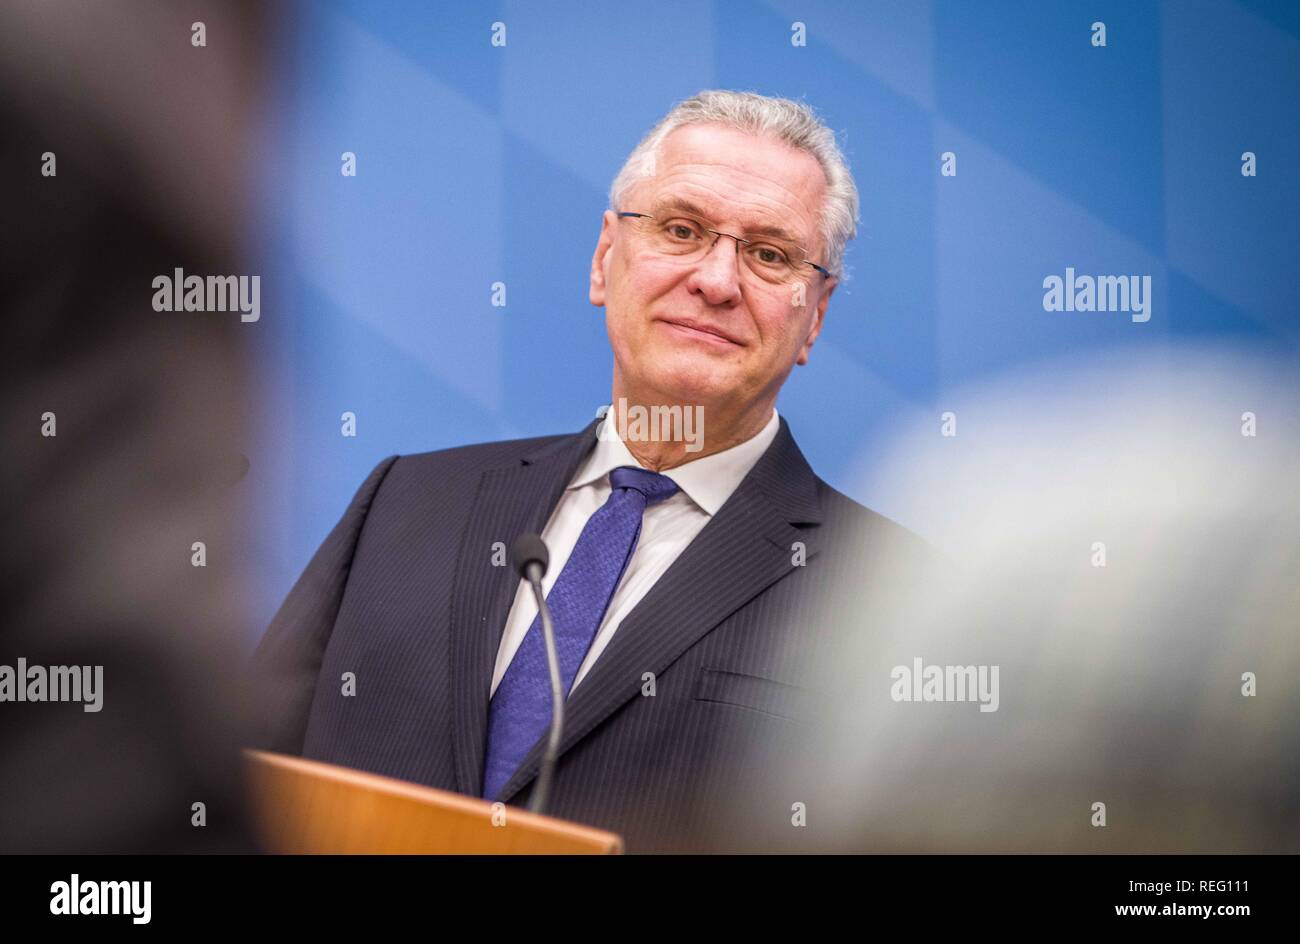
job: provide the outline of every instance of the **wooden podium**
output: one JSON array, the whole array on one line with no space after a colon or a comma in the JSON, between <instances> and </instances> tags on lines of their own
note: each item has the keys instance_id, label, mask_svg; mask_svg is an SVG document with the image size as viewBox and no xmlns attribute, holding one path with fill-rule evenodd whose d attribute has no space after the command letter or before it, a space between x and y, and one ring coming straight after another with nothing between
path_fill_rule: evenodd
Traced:
<instances>
[{"instance_id":1,"label":"wooden podium","mask_svg":"<svg viewBox=\"0 0 1300 944\"><path fill-rule=\"evenodd\" d=\"M244 753L252 810L264 848L270 853L319 854L614 854L623 852L622 839L616 834L448 791L296 757L247 749Z\"/></svg>"}]
</instances>

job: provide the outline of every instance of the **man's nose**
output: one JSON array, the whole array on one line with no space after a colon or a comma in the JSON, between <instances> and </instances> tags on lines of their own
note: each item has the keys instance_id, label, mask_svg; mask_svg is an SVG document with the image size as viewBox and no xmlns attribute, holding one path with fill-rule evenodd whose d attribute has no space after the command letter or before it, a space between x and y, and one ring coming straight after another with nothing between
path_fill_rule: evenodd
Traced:
<instances>
[{"instance_id":1,"label":"man's nose","mask_svg":"<svg viewBox=\"0 0 1300 944\"><path fill-rule=\"evenodd\" d=\"M715 233L713 245L695 267L692 277L693 286L699 289L711 304L723 304L738 295L741 263L738 250L739 238L723 233Z\"/></svg>"}]
</instances>

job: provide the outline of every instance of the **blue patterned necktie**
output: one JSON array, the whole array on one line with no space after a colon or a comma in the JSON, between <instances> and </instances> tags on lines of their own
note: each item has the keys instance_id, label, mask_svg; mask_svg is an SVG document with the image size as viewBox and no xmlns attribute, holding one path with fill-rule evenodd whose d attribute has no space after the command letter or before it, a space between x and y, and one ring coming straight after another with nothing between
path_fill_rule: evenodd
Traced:
<instances>
[{"instance_id":1,"label":"blue patterned necktie","mask_svg":"<svg viewBox=\"0 0 1300 944\"><path fill-rule=\"evenodd\" d=\"M677 492L677 485L666 476L636 467L623 466L610 470L611 493L604 505L591 515L547 598L554 626L558 659L566 696L600 626L612 596L636 548L645 509ZM483 798L493 800L552 722L552 695L539 612L510 663L490 703Z\"/></svg>"}]
</instances>

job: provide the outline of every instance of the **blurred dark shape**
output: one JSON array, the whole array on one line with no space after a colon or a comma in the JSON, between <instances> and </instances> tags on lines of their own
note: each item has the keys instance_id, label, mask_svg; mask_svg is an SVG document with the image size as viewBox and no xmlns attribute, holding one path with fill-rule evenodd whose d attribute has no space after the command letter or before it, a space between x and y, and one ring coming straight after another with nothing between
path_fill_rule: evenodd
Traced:
<instances>
[{"instance_id":1,"label":"blurred dark shape","mask_svg":"<svg viewBox=\"0 0 1300 944\"><path fill-rule=\"evenodd\" d=\"M0 153L5 223L0 238L0 303L4 310L3 443L4 542L0 570L0 665L103 665L103 710L87 713L80 703L0 703L0 852L255 852L246 823L238 750L245 737L239 644L245 630L240 562L243 514L240 480L251 431L245 348L257 329L234 313L154 312L152 279L177 267L203 274L253 273L244 254L266 22L260 3L6 2L0 8ZM191 46L191 23L205 22L207 47ZM192 544L206 544L206 567L191 566ZM42 436L42 414L57 416L57 436ZM57 176L42 176L43 153L55 154ZM190 825L196 802L206 805L206 827Z\"/></svg>"}]
</instances>

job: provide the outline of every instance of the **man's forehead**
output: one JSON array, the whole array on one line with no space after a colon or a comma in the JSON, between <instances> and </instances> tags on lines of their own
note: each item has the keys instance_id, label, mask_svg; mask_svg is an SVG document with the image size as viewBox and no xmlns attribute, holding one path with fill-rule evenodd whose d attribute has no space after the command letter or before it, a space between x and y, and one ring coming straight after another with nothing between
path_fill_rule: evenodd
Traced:
<instances>
[{"instance_id":1,"label":"man's forehead","mask_svg":"<svg viewBox=\"0 0 1300 944\"><path fill-rule=\"evenodd\" d=\"M795 192L813 189L825 181L820 165L814 156L769 134L756 134L725 126L706 122L689 124L674 130L661 143L658 156L661 172L677 164L696 164L728 167L745 174L773 180Z\"/></svg>"},{"instance_id":2,"label":"man's forehead","mask_svg":"<svg viewBox=\"0 0 1300 944\"><path fill-rule=\"evenodd\" d=\"M673 208L714 219L738 219L749 232L799 239L796 232L814 224L825 192L825 177L815 157L772 137L756 135L723 126L708 124L691 124L675 130L664 139L657 155L653 176L643 180L643 203L652 204L651 214Z\"/></svg>"}]
</instances>

